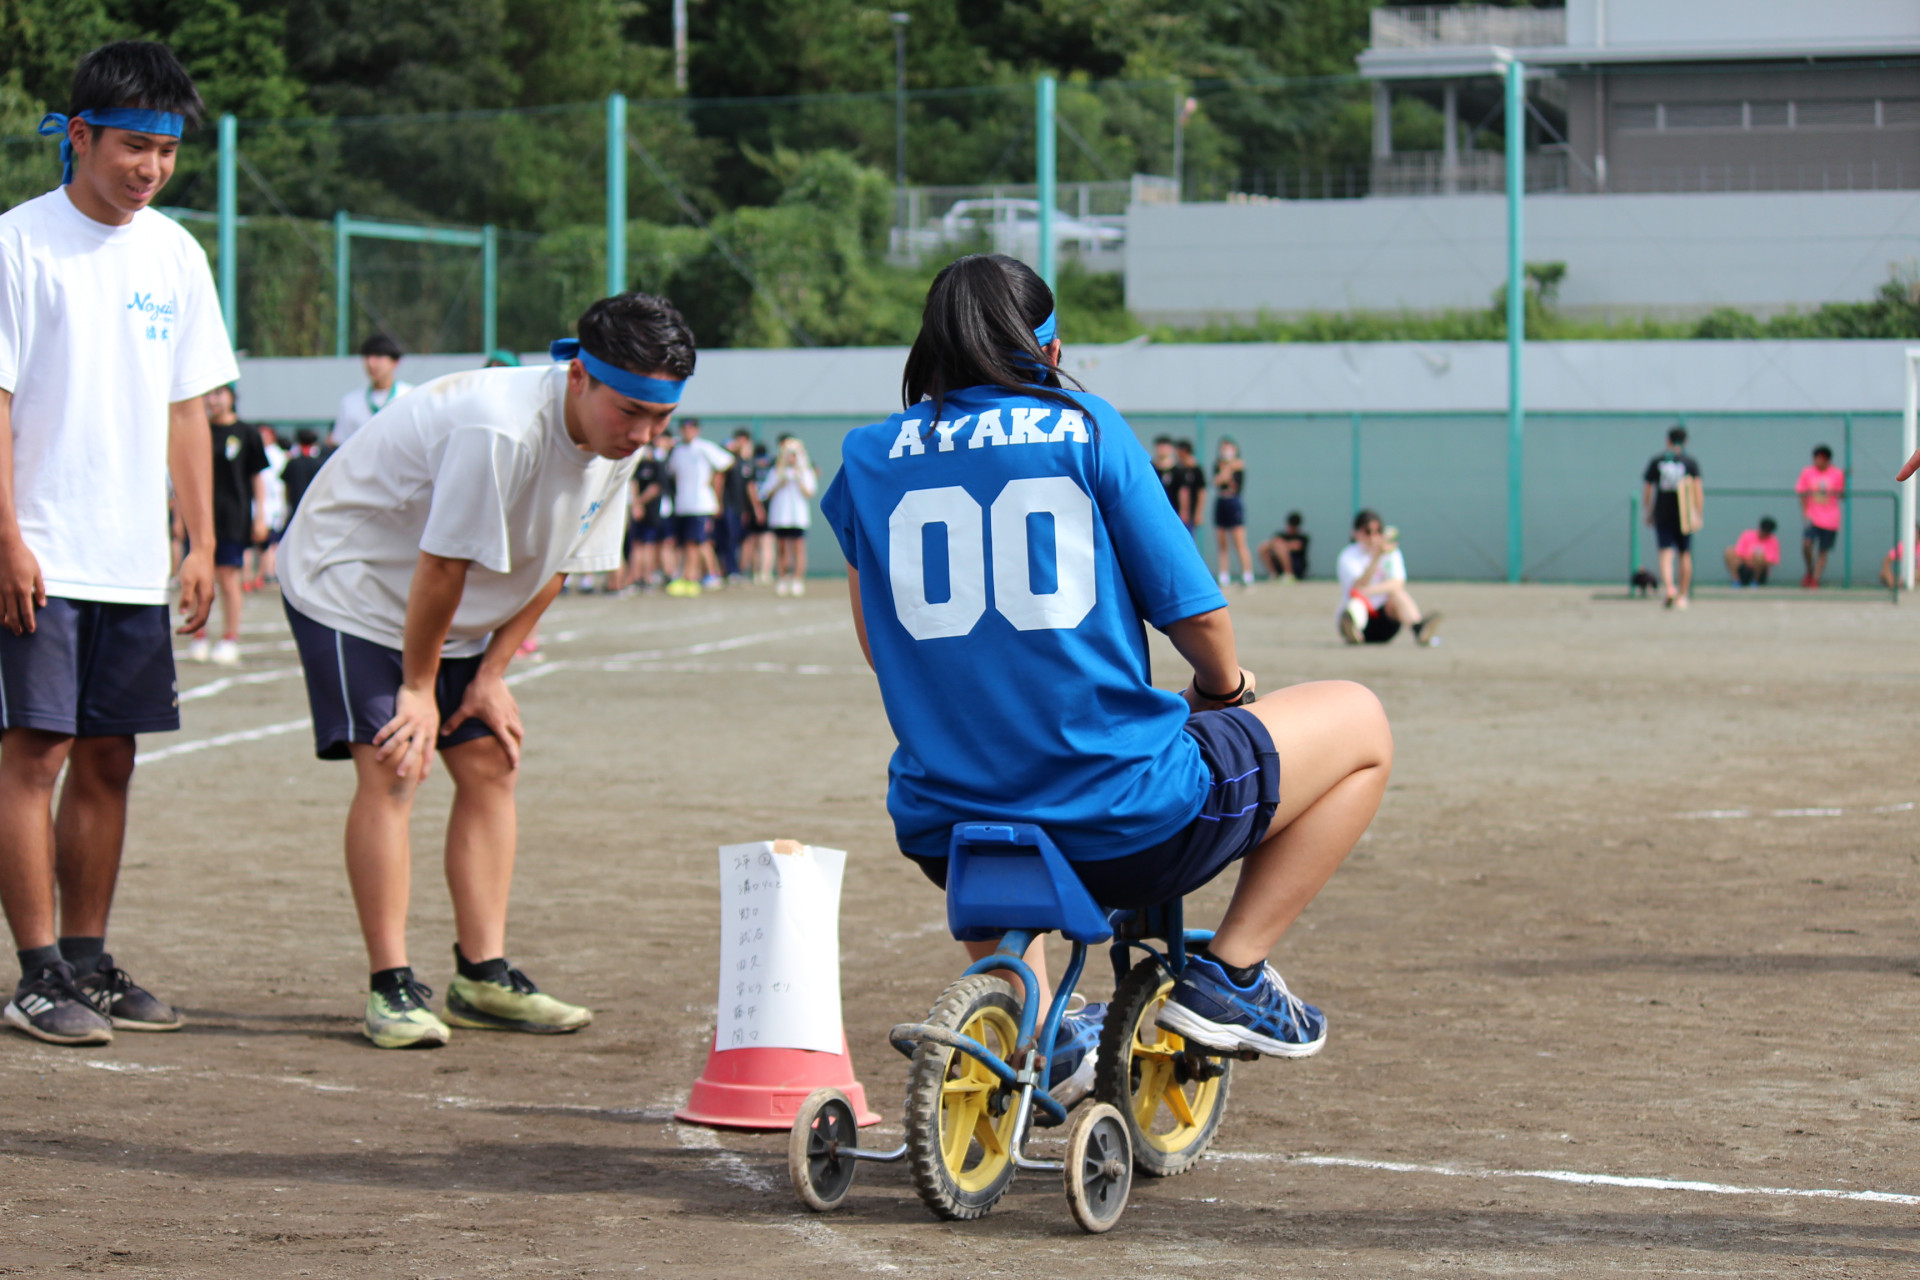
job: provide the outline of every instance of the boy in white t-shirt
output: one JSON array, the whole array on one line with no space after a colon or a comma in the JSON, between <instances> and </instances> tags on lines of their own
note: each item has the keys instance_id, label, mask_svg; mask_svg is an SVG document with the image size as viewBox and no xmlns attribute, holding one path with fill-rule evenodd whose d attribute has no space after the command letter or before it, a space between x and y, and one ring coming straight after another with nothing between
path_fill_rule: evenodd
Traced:
<instances>
[{"instance_id":1,"label":"boy in white t-shirt","mask_svg":"<svg viewBox=\"0 0 1920 1280\"><path fill-rule=\"evenodd\" d=\"M1355 516L1353 541L1338 555L1336 569L1342 592L1338 626L1343 639L1350 644L1376 644L1390 642L1403 626L1411 627L1418 644L1434 645L1441 614L1423 614L1407 589L1407 570L1398 546L1397 531L1388 529L1375 511L1363 510Z\"/></svg>"},{"instance_id":2,"label":"boy in white t-shirt","mask_svg":"<svg viewBox=\"0 0 1920 1280\"><path fill-rule=\"evenodd\" d=\"M164 45L128 41L102 46L81 59L66 116L49 114L41 133L62 136L63 185L0 215L0 895L24 972L3 1017L24 1034L55 1044L105 1044L116 1030L174 1030L183 1023L177 1011L133 983L104 950L123 841L136 735L180 727L168 614L168 475L192 547L179 568L184 633L204 625L213 596L212 460L203 394L239 376L204 252L182 228L148 206L172 175L180 133L204 110L191 78ZM50 806L64 766L58 830Z\"/></svg>"},{"instance_id":3,"label":"boy in white t-shirt","mask_svg":"<svg viewBox=\"0 0 1920 1280\"><path fill-rule=\"evenodd\" d=\"M664 430L696 361L692 334L670 303L631 292L594 303L578 322L579 340L554 343L555 366L474 370L430 381L379 414L321 468L296 510L279 550L280 585L307 682L318 756L354 761L358 787L347 819L346 860L372 972L364 1033L382 1049L444 1044L453 1026L561 1034L587 1025L592 1013L545 995L505 958L506 913L515 851L515 784L523 734L517 704L503 681L508 664L570 573L604 573L620 566L629 485L639 451ZM442 1021L427 1006L433 992L415 980L406 951L410 806L438 750L457 789L447 834L446 871L454 907L456 968Z\"/></svg>"},{"instance_id":4,"label":"boy in white t-shirt","mask_svg":"<svg viewBox=\"0 0 1920 1280\"><path fill-rule=\"evenodd\" d=\"M368 382L366 387L347 392L342 397L330 435L330 444L341 446L380 411L413 389L413 385L397 379L397 370L402 358L401 348L391 336L377 332L363 342L360 352Z\"/></svg>"},{"instance_id":5,"label":"boy in white t-shirt","mask_svg":"<svg viewBox=\"0 0 1920 1280\"><path fill-rule=\"evenodd\" d=\"M674 529L680 555L679 576L667 586L669 595L696 596L721 585L718 560L713 549L713 525L722 508L719 477L737 461L730 452L701 438L699 420L690 417L680 423L680 438L665 462L672 483Z\"/></svg>"}]
</instances>

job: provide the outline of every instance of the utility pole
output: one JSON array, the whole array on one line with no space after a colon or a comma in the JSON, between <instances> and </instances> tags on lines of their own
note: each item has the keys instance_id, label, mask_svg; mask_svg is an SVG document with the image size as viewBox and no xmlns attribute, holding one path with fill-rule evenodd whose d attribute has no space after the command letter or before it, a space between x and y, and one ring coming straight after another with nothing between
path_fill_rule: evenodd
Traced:
<instances>
[{"instance_id":1,"label":"utility pole","mask_svg":"<svg viewBox=\"0 0 1920 1280\"><path fill-rule=\"evenodd\" d=\"M677 93L686 94L688 87L687 44L688 23L687 0L673 0L672 10L675 69L675 85Z\"/></svg>"},{"instance_id":2,"label":"utility pole","mask_svg":"<svg viewBox=\"0 0 1920 1280\"><path fill-rule=\"evenodd\" d=\"M911 15L905 12L893 12L890 16L894 34L896 60L896 188L904 188L906 184L906 37Z\"/></svg>"}]
</instances>

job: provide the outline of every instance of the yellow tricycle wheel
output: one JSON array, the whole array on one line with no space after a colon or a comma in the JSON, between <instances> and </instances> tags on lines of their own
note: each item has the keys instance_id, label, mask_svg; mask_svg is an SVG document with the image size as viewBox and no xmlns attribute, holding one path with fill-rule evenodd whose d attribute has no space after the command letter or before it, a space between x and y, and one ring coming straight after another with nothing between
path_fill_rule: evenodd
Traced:
<instances>
[{"instance_id":1,"label":"yellow tricycle wheel","mask_svg":"<svg viewBox=\"0 0 1920 1280\"><path fill-rule=\"evenodd\" d=\"M1100 1046L1094 1097L1115 1107L1128 1121L1135 1167L1145 1174L1164 1178L1186 1172L1205 1153L1221 1121L1230 1089L1232 1062L1153 1024L1174 983L1154 960L1144 959L1118 984L1109 1008Z\"/></svg>"},{"instance_id":2,"label":"yellow tricycle wheel","mask_svg":"<svg viewBox=\"0 0 1920 1280\"><path fill-rule=\"evenodd\" d=\"M920 1043L912 1059L904 1121L914 1183L924 1203L938 1216L959 1221L984 1216L1005 1192L1014 1175L1012 1141L1019 1095L973 1055L929 1040ZM1006 981L983 975L962 978L947 988L925 1022L966 1035L1010 1063L1017 1045L1019 1005Z\"/></svg>"}]
</instances>

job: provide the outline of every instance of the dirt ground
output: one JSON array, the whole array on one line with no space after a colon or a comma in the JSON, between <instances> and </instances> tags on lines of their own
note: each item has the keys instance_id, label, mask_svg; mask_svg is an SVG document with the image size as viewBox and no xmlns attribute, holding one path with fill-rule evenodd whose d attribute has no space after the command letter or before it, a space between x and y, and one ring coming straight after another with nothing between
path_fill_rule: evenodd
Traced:
<instances>
[{"instance_id":1,"label":"dirt ground","mask_svg":"<svg viewBox=\"0 0 1920 1280\"><path fill-rule=\"evenodd\" d=\"M1234 598L1244 657L1268 685L1349 676L1375 688L1394 719L1399 763L1380 819L1276 955L1294 987L1330 1013L1330 1046L1315 1060L1243 1067L1213 1157L1181 1179L1137 1183L1127 1217L1109 1237L1081 1236L1054 1176L1025 1176L984 1222L951 1226L926 1215L900 1167L866 1167L841 1213L808 1215L786 1186L783 1137L707 1132L669 1118L701 1068L714 1019L718 844L786 835L850 850L842 925L846 1023L859 1073L887 1121L863 1141L896 1143L906 1063L885 1045L888 1026L921 1015L960 966L938 895L892 848L882 799L890 735L837 582L795 601L753 588L695 600L563 598L546 628L549 659L518 686L530 734L511 955L546 987L598 1010L590 1030L551 1040L462 1031L439 1052L374 1052L356 1032L366 974L338 854L350 770L312 759L302 685L274 602L256 599L243 672L183 667L186 729L144 743L112 951L139 979L188 1010L188 1029L76 1052L0 1037L0 1275L100 1272L177 1277L915 1274L928 1276L1571 1275L1912 1276L1920 1267L1920 1070L1916 1070L1916 715L1920 715L1920 605L1786 591L1705 597L1683 615L1585 589L1434 585L1420 594L1448 614L1440 649L1341 647L1328 585L1262 586ZM415 965L436 988L449 977L451 930L436 850L447 785L442 773L417 827ZM1190 904L1190 921L1209 924L1225 896L1215 885Z\"/></svg>"}]
</instances>

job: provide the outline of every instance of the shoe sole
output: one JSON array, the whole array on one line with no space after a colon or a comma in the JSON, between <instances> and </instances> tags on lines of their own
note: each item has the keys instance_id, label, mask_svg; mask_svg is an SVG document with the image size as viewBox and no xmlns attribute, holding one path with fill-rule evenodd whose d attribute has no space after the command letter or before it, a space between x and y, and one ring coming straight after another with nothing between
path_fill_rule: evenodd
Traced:
<instances>
[{"instance_id":1,"label":"shoe sole","mask_svg":"<svg viewBox=\"0 0 1920 1280\"><path fill-rule=\"evenodd\" d=\"M1198 1016L1183 1006L1167 1003L1156 1017L1155 1025L1209 1048L1220 1051L1252 1050L1266 1056L1289 1058L1303 1058L1315 1055L1324 1047L1326 1036L1324 1030L1317 1040L1304 1045L1276 1040L1236 1026L1216 1023Z\"/></svg>"},{"instance_id":2,"label":"shoe sole","mask_svg":"<svg viewBox=\"0 0 1920 1280\"><path fill-rule=\"evenodd\" d=\"M1090 1051L1084 1056L1080 1065L1072 1075L1052 1086L1048 1093L1062 1106L1070 1109L1092 1093L1095 1079L1097 1052Z\"/></svg>"},{"instance_id":3,"label":"shoe sole","mask_svg":"<svg viewBox=\"0 0 1920 1280\"><path fill-rule=\"evenodd\" d=\"M110 1044L113 1038L111 1028L104 1028L78 1036L62 1036L36 1027L31 1020L16 1004L9 1002L4 1009L4 1019L7 1024L29 1036L46 1043L67 1046L98 1045Z\"/></svg>"},{"instance_id":4,"label":"shoe sole","mask_svg":"<svg viewBox=\"0 0 1920 1280\"><path fill-rule=\"evenodd\" d=\"M407 1039L391 1036L382 1036L363 1027L363 1034L374 1047L385 1050L423 1049L444 1047L448 1042L448 1037L444 1034L436 1035L430 1031L416 1038Z\"/></svg>"},{"instance_id":5,"label":"shoe sole","mask_svg":"<svg viewBox=\"0 0 1920 1280\"><path fill-rule=\"evenodd\" d=\"M166 1033L179 1030L187 1024L183 1017L167 1023L128 1020L108 1015L114 1030L123 1030L139 1032Z\"/></svg>"},{"instance_id":6,"label":"shoe sole","mask_svg":"<svg viewBox=\"0 0 1920 1280\"><path fill-rule=\"evenodd\" d=\"M537 1023L503 1018L476 1009L449 993L442 1019L447 1025L468 1029L493 1030L535 1034L569 1034L590 1025L592 1017L591 1013L576 1023L561 1025Z\"/></svg>"}]
</instances>

